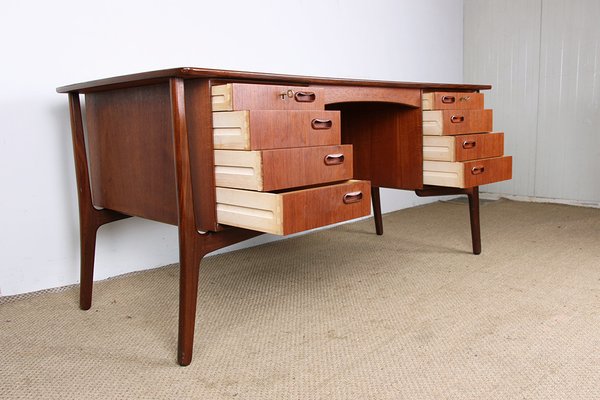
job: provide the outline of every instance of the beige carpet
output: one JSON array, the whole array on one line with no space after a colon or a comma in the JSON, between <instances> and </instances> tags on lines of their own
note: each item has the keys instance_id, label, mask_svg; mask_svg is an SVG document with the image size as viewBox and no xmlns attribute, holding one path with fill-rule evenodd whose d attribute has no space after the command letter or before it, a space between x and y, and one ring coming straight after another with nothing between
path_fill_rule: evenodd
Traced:
<instances>
[{"instance_id":1,"label":"beige carpet","mask_svg":"<svg viewBox=\"0 0 600 400\"><path fill-rule=\"evenodd\" d=\"M87 312L78 310L76 287L60 292L0 300L0 399L522 399L600 399L600 209L502 201L482 204L483 254L471 255L467 208L460 202L439 203L384 215L385 235L377 238L370 219L284 241L205 259L201 271L195 355L192 365L183 369L175 364L177 312L177 266L171 266L96 283L93 309Z\"/></svg>"}]
</instances>

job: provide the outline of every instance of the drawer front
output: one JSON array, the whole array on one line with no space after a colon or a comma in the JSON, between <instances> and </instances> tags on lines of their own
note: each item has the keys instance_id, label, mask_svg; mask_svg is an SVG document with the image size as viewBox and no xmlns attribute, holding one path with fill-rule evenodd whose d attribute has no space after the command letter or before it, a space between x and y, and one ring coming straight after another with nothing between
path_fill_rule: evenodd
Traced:
<instances>
[{"instance_id":1,"label":"drawer front","mask_svg":"<svg viewBox=\"0 0 600 400\"><path fill-rule=\"evenodd\" d=\"M370 215L370 183L366 181L349 181L342 183L281 193L269 193L255 192L226 188L216 188L217 207L217 219L218 223L279 235L286 235Z\"/></svg>"},{"instance_id":2,"label":"drawer front","mask_svg":"<svg viewBox=\"0 0 600 400\"><path fill-rule=\"evenodd\" d=\"M422 98L422 110L452 110L483 109L484 103L484 95L480 93L450 92L432 92L428 93L423 93Z\"/></svg>"},{"instance_id":3,"label":"drawer front","mask_svg":"<svg viewBox=\"0 0 600 400\"><path fill-rule=\"evenodd\" d=\"M320 110L324 109L323 88L316 88L272 85L229 83L231 84L212 86L212 105L213 111L258 110Z\"/></svg>"},{"instance_id":4,"label":"drawer front","mask_svg":"<svg viewBox=\"0 0 600 400\"><path fill-rule=\"evenodd\" d=\"M436 136L488 132L492 131L493 119L492 110L441 110L437 111L423 111L423 134Z\"/></svg>"},{"instance_id":5,"label":"drawer front","mask_svg":"<svg viewBox=\"0 0 600 400\"><path fill-rule=\"evenodd\" d=\"M461 162L424 161L424 177L423 184L442 186L465 188L477 186L510 179L512 178L512 156L500 157Z\"/></svg>"},{"instance_id":6,"label":"drawer front","mask_svg":"<svg viewBox=\"0 0 600 400\"><path fill-rule=\"evenodd\" d=\"M446 136L423 136L423 148L424 160L437 161L462 161L479 159L484 158L501 157L504 153L503 139L504 135L501 131L494 133L489 133L470 135Z\"/></svg>"},{"instance_id":7,"label":"drawer front","mask_svg":"<svg viewBox=\"0 0 600 400\"><path fill-rule=\"evenodd\" d=\"M289 111L273 110L255 110L247 111L213 112L214 149L254 150L331 145L341 144L340 121L340 111L301 111L293 110Z\"/></svg>"},{"instance_id":8,"label":"drawer front","mask_svg":"<svg viewBox=\"0 0 600 400\"><path fill-rule=\"evenodd\" d=\"M262 191L272 191L351 179L353 175L353 168L352 145L339 145L335 146L325 146L255 151L215 150L215 180L217 186Z\"/></svg>"}]
</instances>

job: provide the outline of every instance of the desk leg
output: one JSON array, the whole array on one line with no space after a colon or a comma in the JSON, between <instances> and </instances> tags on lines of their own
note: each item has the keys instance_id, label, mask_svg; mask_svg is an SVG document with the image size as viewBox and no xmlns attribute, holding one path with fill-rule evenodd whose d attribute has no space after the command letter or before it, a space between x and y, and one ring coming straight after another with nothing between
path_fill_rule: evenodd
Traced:
<instances>
[{"instance_id":1,"label":"desk leg","mask_svg":"<svg viewBox=\"0 0 600 400\"><path fill-rule=\"evenodd\" d=\"M97 231L100 226L118 220L129 217L129 216L108 210L97 210L92 207L87 207L81 199L79 200L80 210L80 308L83 310L88 310L92 307L93 277Z\"/></svg>"},{"instance_id":2,"label":"desk leg","mask_svg":"<svg viewBox=\"0 0 600 400\"><path fill-rule=\"evenodd\" d=\"M179 322L178 345L178 363L182 366L188 366L192 360L198 288L200 263L203 257L210 252L253 237L262 233L236 228L229 228L219 232L202 234L195 232L185 233L180 229L179 235L180 247Z\"/></svg>"},{"instance_id":3,"label":"desk leg","mask_svg":"<svg viewBox=\"0 0 600 400\"><path fill-rule=\"evenodd\" d=\"M189 235L182 235L180 230L180 257L179 310L178 354L178 363L183 366L187 366L191 363L192 357L198 287L199 269L200 263L205 254L202 248L202 243L194 237L189 237Z\"/></svg>"},{"instance_id":4,"label":"desk leg","mask_svg":"<svg viewBox=\"0 0 600 400\"><path fill-rule=\"evenodd\" d=\"M189 365L192 359L200 262L205 255L213 251L250 238L259 234L258 232L235 228L225 229L221 231L201 234L197 231L194 210L188 134L186 121L184 83L182 79L174 78L169 81L170 88L171 106L173 129L173 140L178 202L178 226L180 253L180 283L179 306L178 357L178 363L183 366ZM216 190L207 183L204 187L197 188L199 193ZM209 128L208 132L213 133Z\"/></svg>"},{"instance_id":5,"label":"desk leg","mask_svg":"<svg viewBox=\"0 0 600 400\"><path fill-rule=\"evenodd\" d=\"M468 196L470 217L471 231L473 254L477 255L481 253L480 223L479 212L479 196L478 187L466 188L465 189L433 186L426 186L422 189L414 191L420 197L466 194Z\"/></svg>"},{"instance_id":6,"label":"desk leg","mask_svg":"<svg viewBox=\"0 0 600 400\"><path fill-rule=\"evenodd\" d=\"M196 229L192 193L192 186L187 127L186 122L184 88L183 79L170 79L170 87L171 107L173 127L173 139L177 188L178 208L178 222L180 265L179 323L178 344L178 361L180 365L185 366L191 364L193 345L198 283L199 266L202 258L207 252L202 239Z\"/></svg>"},{"instance_id":7,"label":"desk leg","mask_svg":"<svg viewBox=\"0 0 600 400\"><path fill-rule=\"evenodd\" d=\"M371 189L371 194L373 209L374 218L376 230L376 235L383 235L383 226L381 209L380 196L380 188L372 186Z\"/></svg>"},{"instance_id":8,"label":"desk leg","mask_svg":"<svg viewBox=\"0 0 600 400\"><path fill-rule=\"evenodd\" d=\"M69 105L77 184L78 194L80 229L80 256L81 260L80 271L80 308L87 311L91 306L92 300L93 278L96 238L98 228L103 225L129 216L109 210L99 210L93 207L91 192L86 148L85 143L80 101L78 93L69 93Z\"/></svg>"},{"instance_id":9,"label":"desk leg","mask_svg":"<svg viewBox=\"0 0 600 400\"><path fill-rule=\"evenodd\" d=\"M479 204L479 196L478 187L474 187L472 188L466 189L467 197L468 195L470 218L471 232L472 240L473 254L477 255L481 253L480 221Z\"/></svg>"}]
</instances>

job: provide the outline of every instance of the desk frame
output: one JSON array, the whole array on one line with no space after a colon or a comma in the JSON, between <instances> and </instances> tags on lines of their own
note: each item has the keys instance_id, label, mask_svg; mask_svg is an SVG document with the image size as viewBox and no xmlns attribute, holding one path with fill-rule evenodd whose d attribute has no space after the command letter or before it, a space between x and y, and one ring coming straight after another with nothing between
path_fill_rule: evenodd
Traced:
<instances>
[{"instance_id":1,"label":"desk frame","mask_svg":"<svg viewBox=\"0 0 600 400\"><path fill-rule=\"evenodd\" d=\"M212 120L209 90L212 82L229 81L323 86L330 88L337 101L331 99L330 104L342 103L354 89L370 88L376 92L360 91L356 101L370 102L364 93L377 93L379 102L396 89L411 89L475 91L492 88L486 85L431 84L396 82L366 81L304 77L191 68L179 68L118 77L61 87L56 91L68 94L77 183L80 225L80 309L89 310L92 303L93 273L97 230L102 225L132 216L116 210L95 208L93 200L80 94L114 90L163 83L168 85L170 106L174 178L176 185L176 202L180 260L179 303L178 363L183 366L191 364L193 346L200 261L205 255L213 251L248 239L262 233L238 228L220 226L216 222L214 207L214 176L210 176L214 167L212 155ZM466 194L469 199L473 253L478 255L481 251L478 188L460 189L425 186L414 180L410 183L401 182L390 187L415 191L418 196L430 196ZM187 132L190 125L190 114L186 109L186 95L189 88L200 100L201 111L193 110L199 117L192 123L199 124L201 136L192 138ZM358 176L373 181L372 196L376 234L383 234L379 188L387 186L378 182L378 176ZM412 176L422 175L422 165L413 165ZM204 173L194 175L199 167ZM423 151L419 148L411 150ZM415 106L420 110L420 104Z\"/></svg>"}]
</instances>

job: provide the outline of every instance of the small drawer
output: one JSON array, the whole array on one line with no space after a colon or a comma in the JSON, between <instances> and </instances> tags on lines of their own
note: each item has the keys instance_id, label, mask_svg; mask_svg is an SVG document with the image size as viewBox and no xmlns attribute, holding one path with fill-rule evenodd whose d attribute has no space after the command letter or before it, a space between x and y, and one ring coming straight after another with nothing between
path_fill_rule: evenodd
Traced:
<instances>
[{"instance_id":1,"label":"small drawer","mask_svg":"<svg viewBox=\"0 0 600 400\"><path fill-rule=\"evenodd\" d=\"M492 110L440 110L438 111L423 111L423 134L436 136L488 132L492 131L493 121L493 114Z\"/></svg>"},{"instance_id":2,"label":"small drawer","mask_svg":"<svg viewBox=\"0 0 600 400\"><path fill-rule=\"evenodd\" d=\"M213 111L259 110L324 110L323 88L270 85L230 83L231 84L212 86L212 105Z\"/></svg>"},{"instance_id":3,"label":"small drawer","mask_svg":"<svg viewBox=\"0 0 600 400\"><path fill-rule=\"evenodd\" d=\"M259 110L247 111L213 112L214 149L254 150L331 145L341 144L340 123L340 111L316 111L308 110L304 111Z\"/></svg>"},{"instance_id":4,"label":"small drawer","mask_svg":"<svg viewBox=\"0 0 600 400\"><path fill-rule=\"evenodd\" d=\"M432 92L428 93L423 93L422 98L422 110L456 110L479 109L483 109L484 103L484 95L480 93L452 92Z\"/></svg>"},{"instance_id":5,"label":"small drawer","mask_svg":"<svg viewBox=\"0 0 600 400\"><path fill-rule=\"evenodd\" d=\"M299 232L369 215L371 210L370 199L370 181L348 181L343 183L279 193L268 193L247 191L227 188L216 187L217 211L217 219L218 223L279 235L286 235Z\"/></svg>"},{"instance_id":6,"label":"small drawer","mask_svg":"<svg viewBox=\"0 0 600 400\"><path fill-rule=\"evenodd\" d=\"M505 156L503 157L491 158L479 160L459 162L424 161L423 166L423 183L429 185L466 188L512 179L512 156Z\"/></svg>"},{"instance_id":7,"label":"small drawer","mask_svg":"<svg viewBox=\"0 0 600 400\"><path fill-rule=\"evenodd\" d=\"M323 146L299 148L253 151L215 150L215 180L216 186L263 191L272 191L351 179L353 175L353 168L352 145L338 145L336 146Z\"/></svg>"},{"instance_id":8,"label":"small drawer","mask_svg":"<svg viewBox=\"0 0 600 400\"><path fill-rule=\"evenodd\" d=\"M423 159L431 161L462 161L503 156L504 150L503 139L504 135L501 131L494 133L489 133L470 135L444 136L423 136Z\"/></svg>"}]
</instances>

